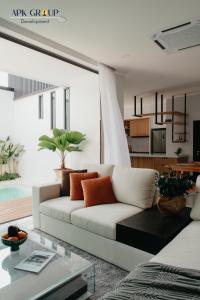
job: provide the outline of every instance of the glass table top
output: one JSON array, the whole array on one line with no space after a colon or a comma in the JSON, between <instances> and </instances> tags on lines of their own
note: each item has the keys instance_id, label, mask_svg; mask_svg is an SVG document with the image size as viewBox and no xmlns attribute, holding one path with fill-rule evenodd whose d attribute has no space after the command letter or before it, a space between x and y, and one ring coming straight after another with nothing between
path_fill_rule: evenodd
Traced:
<instances>
[{"instance_id":1,"label":"glass table top","mask_svg":"<svg viewBox=\"0 0 200 300\"><path fill-rule=\"evenodd\" d=\"M28 238L26 242L20 246L20 250L15 252L11 252L10 247L4 246L0 240L0 299L13 299L17 300L30 299L36 299L40 296L44 295L54 288L66 283L77 276L82 274L87 271L94 270L94 266L88 261L63 247L57 242L49 239L41 235L39 232L29 231L24 228L22 228L28 232ZM38 274L20 270L14 268L18 263L31 254L35 250L50 251L56 253L54 257L44 269ZM0 229L0 235L6 230ZM93 277L95 275L91 273Z\"/></svg>"}]
</instances>

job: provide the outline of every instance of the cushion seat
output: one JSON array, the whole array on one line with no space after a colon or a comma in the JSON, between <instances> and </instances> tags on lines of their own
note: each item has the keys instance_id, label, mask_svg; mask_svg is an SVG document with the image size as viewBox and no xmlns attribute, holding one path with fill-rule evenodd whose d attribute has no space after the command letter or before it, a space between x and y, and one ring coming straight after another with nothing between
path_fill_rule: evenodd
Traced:
<instances>
[{"instance_id":1,"label":"cushion seat","mask_svg":"<svg viewBox=\"0 0 200 300\"><path fill-rule=\"evenodd\" d=\"M142 209L135 207L131 205L120 203L116 203L112 204L105 204L93 206L86 208L76 210L72 212L71 217L71 223L76 226L101 236L111 239L116 240L116 224L124 219L129 217L142 211Z\"/></svg>"},{"instance_id":2,"label":"cushion seat","mask_svg":"<svg viewBox=\"0 0 200 300\"><path fill-rule=\"evenodd\" d=\"M200 234L200 221L193 221L178 234L175 238L156 255L151 261L170 265L182 268L186 268L200 270L200 260L198 259L200 251L200 242L199 238Z\"/></svg>"},{"instance_id":3,"label":"cushion seat","mask_svg":"<svg viewBox=\"0 0 200 300\"><path fill-rule=\"evenodd\" d=\"M67 197L62 197L56 198L42 202L40 205L40 212L43 213L43 214L56 219L62 221L66 222L71 223L71 213L76 210L84 207L84 201L82 200L71 201L70 198L70 197L65 196Z\"/></svg>"}]
</instances>

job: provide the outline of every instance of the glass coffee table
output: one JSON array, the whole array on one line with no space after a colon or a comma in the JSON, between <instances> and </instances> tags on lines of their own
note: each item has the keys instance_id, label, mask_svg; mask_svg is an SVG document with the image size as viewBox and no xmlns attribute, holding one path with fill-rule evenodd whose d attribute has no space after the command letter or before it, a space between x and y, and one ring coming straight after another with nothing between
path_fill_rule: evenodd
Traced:
<instances>
[{"instance_id":1,"label":"glass coffee table","mask_svg":"<svg viewBox=\"0 0 200 300\"><path fill-rule=\"evenodd\" d=\"M4 246L0 241L0 299L11 300L33 300L37 299L44 300L87 299L94 293L95 285L95 274L94 265L88 261L63 247L58 243L51 240L34 231L29 231L24 228L23 229L29 232L28 238L26 242L20 246L19 250L15 252L11 252L9 247ZM56 254L46 267L38 274L20 270L14 268L20 261L31 254L34 250L51 251L56 253ZM0 234L6 230L1 229Z\"/></svg>"}]
</instances>

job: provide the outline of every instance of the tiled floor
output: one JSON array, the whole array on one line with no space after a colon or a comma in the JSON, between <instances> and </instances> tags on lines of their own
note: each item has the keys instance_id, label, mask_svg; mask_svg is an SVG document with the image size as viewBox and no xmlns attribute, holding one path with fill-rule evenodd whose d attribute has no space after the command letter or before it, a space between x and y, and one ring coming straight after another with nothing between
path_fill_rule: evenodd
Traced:
<instances>
[{"instance_id":1,"label":"tiled floor","mask_svg":"<svg viewBox=\"0 0 200 300\"><path fill-rule=\"evenodd\" d=\"M26 217L32 215L32 197L24 197L26 198L14 199L16 200L5 201L0 203L0 224L8 222L12 220L14 220Z\"/></svg>"}]
</instances>

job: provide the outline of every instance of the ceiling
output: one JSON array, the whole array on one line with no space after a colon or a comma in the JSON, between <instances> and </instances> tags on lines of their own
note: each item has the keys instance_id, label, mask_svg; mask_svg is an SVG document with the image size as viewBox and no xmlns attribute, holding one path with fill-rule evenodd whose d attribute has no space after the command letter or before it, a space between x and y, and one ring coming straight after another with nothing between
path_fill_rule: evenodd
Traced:
<instances>
[{"instance_id":1,"label":"ceiling","mask_svg":"<svg viewBox=\"0 0 200 300\"><path fill-rule=\"evenodd\" d=\"M115 68L119 73L123 73L127 79L127 92L136 94L182 86L192 86L200 84L200 47L195 47L178 53L170 54L166 54L151 40L151 36L162 28L171 27L183 23L191 18L195 18L200 16L200 0L55 0L41 1L36 5L37 1L18 0L10 0L1 4L0 17L15 22L9 17L13 8L44 8L44 7L60 9L61 13L67 20L65 23L35 24L17 24L30 30L87 56L98 62L102 62Z\"/></svg>"}]
</instances>

